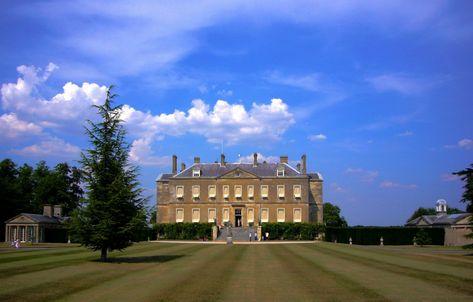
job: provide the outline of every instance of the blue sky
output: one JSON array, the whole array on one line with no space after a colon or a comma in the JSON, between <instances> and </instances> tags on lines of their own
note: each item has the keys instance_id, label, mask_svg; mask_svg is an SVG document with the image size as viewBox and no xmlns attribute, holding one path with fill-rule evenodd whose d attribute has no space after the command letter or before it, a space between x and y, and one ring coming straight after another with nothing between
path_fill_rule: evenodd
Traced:
<instances>
[{"instance_id":1,"label":"blue sky","mask_svg":"<svg viewBox=\"0 0 473 302\"><path fill-rule=\"evenodd\" d=\"M350 225L401 225L418 206L431 207L438 198L445 198L450 206L465 208L461 202L462 182L450 173L465 168L472 162L473 140L471 85L473 81L473 7L472 1L366 1L247 1L106 1L99 4L94 1L3 1L0 5L0 73L1 95L0 124L0 154L17 162L33 164L44 158L51 167L62 160L76 164L81 150L89 146L83 128L85 119L96 117L90 105L102 102L106 86L115 84L119 103L124 103L123 115L131 144L130 159L141 168L141 183L155 203L154 182L159 174L170 170L171 154L188 164L198 155L207 163L218 159L222 146L229 162L243 161L255 151L268 161L278 160L279 155L288 155L291 162L296 163L304 152L308 155L308 170L321 172L325 180L324 199L340 206Z\"/></svg>"}]
</instances>

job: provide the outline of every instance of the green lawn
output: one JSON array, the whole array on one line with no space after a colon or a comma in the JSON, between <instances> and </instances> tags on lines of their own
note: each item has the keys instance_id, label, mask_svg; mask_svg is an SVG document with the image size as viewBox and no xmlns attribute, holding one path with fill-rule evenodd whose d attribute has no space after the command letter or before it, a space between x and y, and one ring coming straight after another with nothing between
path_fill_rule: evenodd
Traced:
<instances>
[{"instance_id":1,"label":"green lawn","mask_svg":"<svg viewBox=\"0 0 473 302\"><path fill-rule=\"evenodd\" d=\"M467 256L465 251L449 248L394 247L369 247L340 245L327 243L265 245L225 245L158 243L139 243L123 252L111 253L111 263L97 263L98 254L77 246L34 246L38 249L24 248L18 249L0 248L0 301L50 301L54 300L75 301L209 301L227 300L243 302L254 301L421 301L473 301L473 256Z\"/></svg>"}]
</instances>

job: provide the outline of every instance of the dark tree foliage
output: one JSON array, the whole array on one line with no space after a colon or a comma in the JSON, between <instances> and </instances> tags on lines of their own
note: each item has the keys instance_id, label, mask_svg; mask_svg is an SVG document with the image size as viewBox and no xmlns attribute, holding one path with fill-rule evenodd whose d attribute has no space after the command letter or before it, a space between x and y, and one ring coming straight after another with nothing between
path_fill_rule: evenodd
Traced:
<instances>
[{"instance_id":1,"label":"dark tree foliage","mask_svg":"<svg viewBox=\"0 0 473 302\"><path fill-rule=\"evenodd\" d=\"M466 203L467 207L466 208L468 212L473 213L473 164L472 164L467 168L463 170L456 172L453 173L453 174L461 177L462 181L466 182L465 183L464 187L464 192L462 196L462 200L461 201ZM467 235L465 236L468 238L473 238L473 231ZM473 248L473 244L468 244L470 245L463 246L466 248ZM471 224L473 224L473 215L472 218Z\"/></svg>"},{"instance_id":2,"label":"dark tree foliage","mask_svg":"<svg viewBox=\"0 0 473 302\"><path fill-rule=\"evenodd\" d=\"M431 244L432 241L430 237L427 232L423 229L421 228L416 234L415 239L415 243L418 245L422 246Z\"/></svg>"},{"instance_id":3,"label":"dark tree foliage","mask_svg":"<svg viewBox=\"0 0 473 302\"><path fill-rule=\"evenodd\" d=\"M455 172L452 174L459 176L460 176L461 180L465 182L464 188L464 192L462 196L462 200L461 201L466 203L467 205L467 211L471 213L473 213L473 164L470 164L471 168L469 167L461 171Z\"/></svg>"},{"instance_id":4,"label":"dark tree foliage","mask_svg":"<svg viewBox=\"0 0 473 302\"><path fill-rule=\"evenodd\" d=\"M425 215L436 215L436 209L434 208L427 208L419 207L418 209L414 211L414 213L406 220L409 221L410 221L418 217ZM462 209L461 211L460 209L447 207L447 214L452 214L463 213Z\"/></svg>"},{"instance_id":5,"label":"dark tree foliage","mask_svg":"<svg viewBox=\"0 0 473 302\"><path fill-rule=\"evenodd\" d=\"M96 123L89 120L89 127L85 129L89 137L92 148L83 152L81 162L88 196L85 200L85 207L81 208L75 212L70 226L72 233L79 242L92 249L101 251L101 261L107 261L107 251L121 250L131 245L134 238L146 228L146 216L144 205L145 199L141 197L142 190L138 187L137 176L137 168L130 165L128 160L129 144L125 142L125 131L120 118L121 106L112 106L115 95L111 93L112 87L107 90L107 96L104 104L100 106L94 106L98 111L100 122Z\"/></svg>"},{"instance_id":6,"label":"dark tree foliage","mask_svg":"<svg viewBox=\"0 0 473 302\"><path fill-rule=\"evenodd\" d=\"M340 216L341 210L339 207L328 202L325 202L323 208L323 219L324 223L326 226L335 227L345 227L348 225L347 222L343 216Z\"/></svg>"}]
</instances>

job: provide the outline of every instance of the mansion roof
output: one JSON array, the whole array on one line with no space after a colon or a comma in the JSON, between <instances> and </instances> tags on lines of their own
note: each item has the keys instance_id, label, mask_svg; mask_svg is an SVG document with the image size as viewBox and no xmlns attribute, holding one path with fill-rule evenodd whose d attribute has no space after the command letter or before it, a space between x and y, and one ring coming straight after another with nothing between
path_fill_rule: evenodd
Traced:
<instances>
[{"instance_id":1,"label":"mansion roof","mask_svg":"<svg viewBox=\"0 0 473 302\"><path fill-rule=\"evenodd\" d=\"M305 175L288 164L284 163L269 163L263 162L256 165L249 163L226 163L224 166L219 163L202 163L194 164L186 169L174 175L169 173L161 175L157 180L163 180L185 178L192 178L195 170L199 170L201 172L199 177L218 178L228 174L233 171L239 171L248 173L253 175L256 177L276 177L280 170L284 170L284 175L279 177L307 177L316 180L323 180L321 175L318 173L309 173Z\"/></svg>"}]
</instances>

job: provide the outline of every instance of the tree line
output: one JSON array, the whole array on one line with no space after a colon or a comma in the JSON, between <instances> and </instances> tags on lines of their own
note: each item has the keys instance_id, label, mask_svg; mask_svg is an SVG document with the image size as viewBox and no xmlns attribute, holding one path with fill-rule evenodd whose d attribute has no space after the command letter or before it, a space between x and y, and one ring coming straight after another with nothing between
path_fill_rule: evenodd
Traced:
<instances>
[{"instance_id":1,"label":"tree line","mask_svg":"<svg viewBox=\"0 0 473 302\"><path fill-rule=\"evenodd\" d=\"M21 213L42 213L44 204L59 204L63 205L63 214L66 216L70 215L80 204L84 194L84 190L81 186L82 173L80 169L65 162L57 164L54 168L48 167L45 161L38 162L34 168L26 163L20 166L12 160L7 158L0 162L0 213L1 225L0 238L5 239L5 221Z\"/></svg>"}]
</instances>

